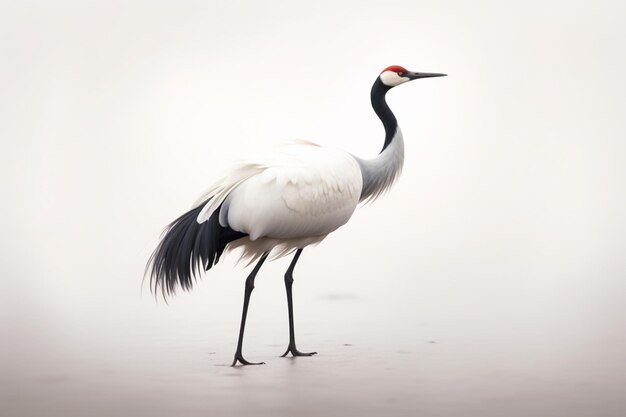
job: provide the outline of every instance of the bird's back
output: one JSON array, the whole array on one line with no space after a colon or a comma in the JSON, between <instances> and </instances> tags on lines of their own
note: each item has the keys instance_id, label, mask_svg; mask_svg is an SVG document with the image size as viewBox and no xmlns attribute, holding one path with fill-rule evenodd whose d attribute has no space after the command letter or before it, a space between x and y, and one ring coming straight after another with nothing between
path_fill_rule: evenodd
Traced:
<instances>
[{"instance_id":1,"label":"bird's back","mask_svg":"<svg viewBox=\"0 0 626 417\"><path fill-rule=\"evenodd\" d=\"M233 229L248 234L251 241L261 238L287 239L304 238L327 235L348 221L358 204L362 188L362 177L358 163L350 154L337 149L322 147L306 142L300 142L279 147L273 153L262 156L249 163L261 168L258 173L249 177L230 192L220 208L220 223Z\"/></svg>"}]
</instances>

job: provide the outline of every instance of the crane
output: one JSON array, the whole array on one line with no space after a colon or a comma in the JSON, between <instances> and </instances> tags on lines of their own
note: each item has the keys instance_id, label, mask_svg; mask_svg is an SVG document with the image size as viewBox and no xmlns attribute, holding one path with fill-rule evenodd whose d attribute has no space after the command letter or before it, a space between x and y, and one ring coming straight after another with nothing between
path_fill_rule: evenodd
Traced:
<instances>
[{"instance_id":1,"label":"crane","mask_svg":"<svg viewBox=\"0 0 626 417\"><path fill-rule=\"evenodd\" d=\"M294 269L305 247L317 244L348 221L359 203L374 200L391 187L401 172L404 158L404 140L396 119L386 102L386 93L392 88L415 79L445 76L439 73L412 72L394 64L384 69L375 80L371 90L371 103L385 130L384 144L379 154L374 159L362 159L342 150L320 146L312 142L299 140L284 144L269 152L239 162L224 177L213 184L195 203L192 208L167 226L146 267L151 289L156 292L160 289L163 296L173 295L178 288L188 291L202 270L207 271L218 262L223 253L239 248L242 252L241 259L256 263L245 282L243 308L237 346L232 365L257 365L265 362L252 363L243 358L242 349L247 312L257 273L270 255L272 260L295 253L284 277L288 305L289 339L287 350L282 356L311 356L317 352L302 352L297 349L294 326L292 288Z\"/></svg>"}]
</instances>

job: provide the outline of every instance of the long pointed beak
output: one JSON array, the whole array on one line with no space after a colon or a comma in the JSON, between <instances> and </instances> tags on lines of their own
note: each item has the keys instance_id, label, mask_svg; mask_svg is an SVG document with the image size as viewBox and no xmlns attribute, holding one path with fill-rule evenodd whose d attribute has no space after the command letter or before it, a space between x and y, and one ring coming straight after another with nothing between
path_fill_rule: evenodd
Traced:
<instances>
[{"instance_id":1,"label":"long pointed beak","mask_svg":"<svg viewBox=\"0 0 626 417\"><path fill-rule=\"evenodd\" d=\"M439 73L435 73L415 72L407 72L406 76L413 80L416 79L434 77L438 77L447 76L447 74Z\"/></svg>"}]
</instances>

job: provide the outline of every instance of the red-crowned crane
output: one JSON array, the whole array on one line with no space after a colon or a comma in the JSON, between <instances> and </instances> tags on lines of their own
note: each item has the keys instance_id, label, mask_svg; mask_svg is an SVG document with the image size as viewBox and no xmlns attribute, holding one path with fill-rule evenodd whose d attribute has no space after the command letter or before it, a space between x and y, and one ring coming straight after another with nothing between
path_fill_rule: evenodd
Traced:
<instances>
[{"instance_id":1,"label":"red-crowned crane","mask_svg":"<svg viewBox=\"0 0 626 417\"><path fill-rule=\"evenodd\" d=\"M248 307L256 275L271 252L272 260L296 252L283 278L286 287L289 321L289 344L284 356L290 353L294 356L311 356L317 352L304 353L297 350L294 328L292 289L294 269L304 247L318 243L349 220L360 202L376 199L392 185L401 172L404 156L403 137L394 115L386 103L385 95L391 88L415 79L444 76L446 74L410 72L399 66L389 66L382 71L374 83L371 92L371 103L385 130L384 146L378 156L372 159L362 159L341 150L324 147L305 141L292 142L279 147L272 152L241 162L200 197L191 209L167 226L157 247L148 262L147 269L153 291L161 290L164 297L173 294L178 287L189 291L201 269L208 270L216 264L225 250L242 249L242 259L259 260L246 280L241 324L233 366L239 361L242 365L259 364L247 361L242 354L242 345Z\"/></svg>"}]
</instances>

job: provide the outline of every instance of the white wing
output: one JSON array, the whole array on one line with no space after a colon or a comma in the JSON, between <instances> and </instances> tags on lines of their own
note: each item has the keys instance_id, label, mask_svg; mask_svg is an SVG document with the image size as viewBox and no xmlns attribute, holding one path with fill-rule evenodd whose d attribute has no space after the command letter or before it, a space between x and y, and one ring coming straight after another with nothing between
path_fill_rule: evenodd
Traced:
<instances>
[{"instance_id":1,"label":"white wing","mask_svg":"<svg viewBox=\"0 0 626 417\"><path fill-rule=\"evenodd\" d=\"M213 187L205 197L215 196L199 216L198 222L205 221L216 208L223 203L220 213L220 223L224 226L228 225L235 230L249 234L251 240L265 237L288 239L327 235L347 222L358 204L362 189L362 175L358 164L352 156L344 151L321 147L309 142L297 142L277 148L274 152L247 162L234 171L235 175Z\"/></svg>"}]
</instances>

